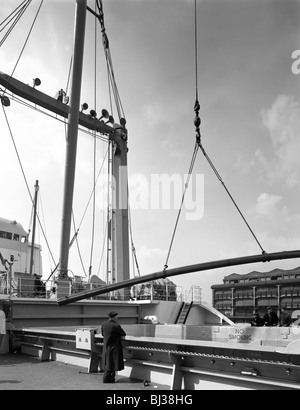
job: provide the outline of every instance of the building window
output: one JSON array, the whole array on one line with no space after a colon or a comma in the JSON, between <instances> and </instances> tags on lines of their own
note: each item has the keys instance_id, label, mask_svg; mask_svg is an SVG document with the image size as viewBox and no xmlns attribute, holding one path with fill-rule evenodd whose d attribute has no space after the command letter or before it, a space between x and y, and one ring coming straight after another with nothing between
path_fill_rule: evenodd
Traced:
<instances>
[{"instance_id":1,"label":"building window","mask_svg":"<svg viewBox=\"0 0 300 410\"><path fill-rule=\"evenodd\" d=\"M2 238L10 240L12 239L12 233L3 231L0 231L0 238Z\"/></svg>"}]
</instances>

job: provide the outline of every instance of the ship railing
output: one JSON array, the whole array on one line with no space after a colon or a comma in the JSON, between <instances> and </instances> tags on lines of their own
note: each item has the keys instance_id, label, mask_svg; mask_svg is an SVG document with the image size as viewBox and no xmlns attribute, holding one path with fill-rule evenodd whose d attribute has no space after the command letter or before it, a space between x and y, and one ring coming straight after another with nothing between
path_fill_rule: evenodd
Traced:
<instances>
[{"instance_id":1,"label":"ship railing","mask_svg":"<svg viewBox=\"0 0 300 410\"><path fill-rule=\"evenodd\" d=\"M197 286L191 286L189 290L185 290L184 293L182 300L183 302L188 303L194 302L199 303L201 303L202 297L202 291L201 287Z\"/></svg>"},{"instance_id":2,"label":"ship railing","mask_svg":"<svg viewBox=\"0 0 300 410\"><path fill-rule=\"evenodd\" d=\"M102 286L96 283L86 283L82 281L74 280L60 281L59 287L56 280L50 280L46 282L41 281L39 285L36 284L34 278L19 278L8 281L4 274L0 278L0 294L15 298L29 298L52 299L56 299L60 297L89 290L95 289ZM197 286L193 286L187 291L183 287L170 284L158 285L152 282L149 282L139 287L138 291L131 289L130 296L130 300L169 301L178 301L187 303L192 302L201 302L201 288ZM129 300L121 290L110 292L88 299L95 300L105 300L116 301Z\"/></svg>"},{"instance_id":3,"label":"ship railing","mask_svg":"<svg viewBox=\"0 0 300 410\"><path fill-rule=\"evenodd\" d=\"M188 303L192 301L195 302L201 302L201 288L198 286L193 286L188 290L187 290L180 286L170 284L162 285L158 285L154 283L150 282L139 287L137 291L132 294L132 298L138 300L148 300L153 301L157 300L172 301L176 301Z\"/></svg>"},{"instance_id":4,"label":"ship railing","mask_svg":"<svg viewBox=\"0 0 300 410\"><path fill-rule=\"evenodd\" d=\"M158 284L154 282L148 282L143 284L137 285L132 287L130 292L132 300L145 300L154 301L158 300L169 301L175 301L182 300L183 294L182 287L177 286L173 284Z\"/></svg>"},{"instance_id":5,"label":"ship railing","mask_svg":"<svg viewBox=\"0 0 300 410\"><path fill-rule=\"evenodd\" d=\"M17 296L17 281L14 279L10 278L6 273L0 275L0 295Z\"/></svg>"},{"instance_id":6,"label":"ship railing","mask_svg":"<svg viewBox=\"0 0 300 410\"><path fill-rule=\"evenodd\" d=\"M50 299L53 295L52 288L52 284L47 285L45 282L41 282L38 286L34 283L34 278L23 278L13 279L9 282L4 278L0 278L0 295L6 296L10 298L37 298Z\"/></svg>"}]
</instances>

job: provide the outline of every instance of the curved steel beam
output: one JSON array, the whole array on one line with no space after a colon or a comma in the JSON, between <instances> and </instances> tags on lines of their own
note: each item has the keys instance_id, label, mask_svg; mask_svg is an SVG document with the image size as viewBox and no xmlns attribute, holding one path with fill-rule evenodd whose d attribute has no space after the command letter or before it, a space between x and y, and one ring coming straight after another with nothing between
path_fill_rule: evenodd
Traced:
<instances>
[{"instance_id":1,"label":"curved steel beam","mask_svg":"<svg viewBox=\"0 0 300 410\"><path fill-rule=\"evenodd\" d=\"M127 288L137 284L152 281L158 279L192 273L228 267L263 262L269 262L277 260L300 258L300 250L293 251L290 251L266 254L266 253L257 255L234 258L208 262L182 267L171 269L150 274L117 283L104 286L93 290L81 292L70 296L66 296L58 299L58 305L64 305L84 299L107 293L116 290L123 288Z\"/></svg>"}]
</instances>

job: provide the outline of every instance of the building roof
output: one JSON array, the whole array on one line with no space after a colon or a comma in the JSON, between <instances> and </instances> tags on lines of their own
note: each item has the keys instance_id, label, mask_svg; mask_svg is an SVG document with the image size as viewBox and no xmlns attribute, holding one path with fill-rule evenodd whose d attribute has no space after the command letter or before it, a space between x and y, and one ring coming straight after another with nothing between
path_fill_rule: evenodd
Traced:
<instances>
[{"instance_id":1,"label":"building roof","mask_svg":"<svg viewBox=\"0 0 300 410\"><path fill-rule=\"evenodd\" d=\"M218 284L211 286L212 289L216 289L223 288L230 285L233 281L238 282L233 285L239 287L249 286L249 282L253 283L258 282L263 285L260 281L261 278L270 278L271 280L264 282L264 285L268 285L268 284L272 283L272 278L274 278L274 282L276 281L277 284L290 282L291 280L283 278L284 276L293 275L300 275L300 267L296 267L298 268L287 270L279 269L275 269L268 272L262 272L254 271L247 274L232 274L224 277L223 284ZM295 282L300 282L300 277L293 280ZM247 281L247 283L244 282Z\"/></svg>"},{"instance_id":2,"label":"building roof","mask_svg":"<svg viewBox=\"0 0 300 410\"><path fill-rule=\"evenodd\" d=\"M233 280L237 279L249 279L254 278L252 279L263 277L274 277L281 276L287 274L294 274L299 273L300 275L300 267L291 270L275 269L271 271L267 272L263 272L253 271L247 274L235 274L235 273L224 277L223 281Z\"/></svg>"}]
</instances>

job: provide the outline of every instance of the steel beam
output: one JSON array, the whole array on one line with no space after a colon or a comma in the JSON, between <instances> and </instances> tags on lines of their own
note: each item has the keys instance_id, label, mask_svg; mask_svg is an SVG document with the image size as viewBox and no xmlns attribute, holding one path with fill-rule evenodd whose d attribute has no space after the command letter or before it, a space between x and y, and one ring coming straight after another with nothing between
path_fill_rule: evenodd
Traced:
<instances>
[{"instance_id":1,"label":"steel beam","mask_svg":"<svg viewBox=\"0 0 300 410\"><path fill-rule=\"evenodd\" d=\"M64 305L84 299L107 293L116 290L132 286L138 284L151 281L158 279L192 273L216 269L234 266L264 262L269 262L277 260L300 258L300 250L293 251L290 251L266 254L266 253L257 255L234 258L203 263L182 267L162 271L127 280L114 284L103 286L100 288L89 291L82 292L61 298L57 300L58 305Z\"/></svg>"}]
</instances>

